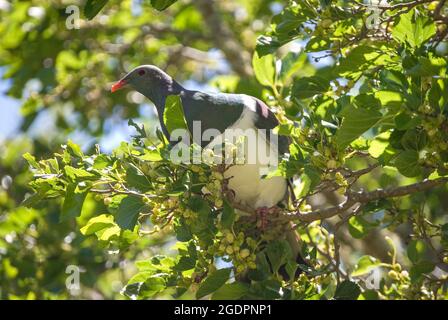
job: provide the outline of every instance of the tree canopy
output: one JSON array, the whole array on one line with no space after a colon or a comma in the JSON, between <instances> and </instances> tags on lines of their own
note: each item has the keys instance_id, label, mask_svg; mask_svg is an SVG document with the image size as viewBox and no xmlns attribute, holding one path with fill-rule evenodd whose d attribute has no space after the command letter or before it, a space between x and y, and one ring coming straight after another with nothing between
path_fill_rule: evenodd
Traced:
<instances>
[{"instance_id":1,"label":"tree canopy","mask_svg":"<svg viewBox=\"0 0 448 320\"><path fill-rule=\"evenodd\" d=\"M0 299L53 299L70 298L151 299L155 298L274 299L446 299L448 295L448 189L448 91L447 64L448 6L445 0L383 1L307 0L285 1L256 0L44 1L0 1L0 72L7 85L6 95L20 101L21 124L16 132L0 141ZM210 91L248 94L267 102L280 122L275 132L291 139L289 151L273 174L293 179L295 199L267 218L267 228L261 228L257 216L233 202L227 191L222 167L208 163L194 164L170 162L170 148L160 130L154 108L148 100L132 90L110 94L110 85L133 67L143 64L155 64L187 87ZM308 264L297 263L281 235L291 227L301 235L301 254ZM80 287L67 289L68 266L78 267ZM178 101L171 101L171 119L175 127L183 117Z\"/></svg>"}]
</instances>

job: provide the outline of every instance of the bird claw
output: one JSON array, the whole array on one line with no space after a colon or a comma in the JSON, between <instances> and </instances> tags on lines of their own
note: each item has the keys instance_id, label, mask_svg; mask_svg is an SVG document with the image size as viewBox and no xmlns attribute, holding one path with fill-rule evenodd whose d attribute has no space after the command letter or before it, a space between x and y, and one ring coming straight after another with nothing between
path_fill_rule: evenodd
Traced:
<instances>
[{"instance_id":1,"label":"bird claw","mask_svg":"<svg viewBox=\"0 0 448 320\"><path fill-rule=\"evenodd\" d=\"M261 207L256 209L255 211L256 219L256 223L257 227L261 230L265 230L267 227L269 223L269 216L274 213L277 213L279 209L277 206L269 207L271 208L264 206L266 207Z\"/></svg>"}]
</instances>

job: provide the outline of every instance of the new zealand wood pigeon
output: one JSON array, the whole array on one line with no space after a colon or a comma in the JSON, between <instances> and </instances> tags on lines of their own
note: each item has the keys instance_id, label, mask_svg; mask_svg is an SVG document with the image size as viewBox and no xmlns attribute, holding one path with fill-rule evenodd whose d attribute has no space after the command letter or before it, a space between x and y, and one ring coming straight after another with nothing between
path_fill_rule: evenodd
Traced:
<instances>
[{"instance_id":1,"label":"new zealand wood pigeon","mask_svg":"<svg viewBox=\"0 0 448 320\"><path fill-rule=\"evenodd\" d=\"M189 90L183 87L170 76L159 68L151 65L142 65L134 69L113 85L111 91L114 92L127 85L144 95L153 102L157 110L160 123L163 132L170 141L169 134L163 120L164 109L166 100L169 95L180 95L186 122L190 131L193 131L193 121L200 121L202 131L211 128L216 129L222 133L227 129L265 129L268 133L279 124L275 116L265 103L254 97L243 94L211 93ZM228 187L233 191L235 196L234 200L244 205L249 206L256 210L266 210L276 205L284 199L287 193L288 180L278 176L266 179L262 178L259 162L254 164L232 165L224 174L225 178L230 178ZM274 146L269 137L264 139L265 146L278 157L288 152L289 140L285 137L279 136ZM194 141L204 147L211 143L207 141ZM295 252L299 248L293 248Z\"/></svg>"}]
</instances>

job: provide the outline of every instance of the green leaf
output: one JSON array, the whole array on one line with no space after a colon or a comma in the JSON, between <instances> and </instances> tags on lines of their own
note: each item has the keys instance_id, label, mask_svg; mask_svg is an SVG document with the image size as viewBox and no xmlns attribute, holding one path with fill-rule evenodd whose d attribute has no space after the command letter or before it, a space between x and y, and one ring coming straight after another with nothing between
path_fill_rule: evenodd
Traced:
<instances>
[{"instance_id":1,"label":"green leaf","mask_svg":"<svg viewBox=\"0 0 448 320\"><path fill-rule=\"evenodd\" d=\"M224 199L223 204L223 211L221 219L221 223L224 229L230 229L233 225L235 218L235 212L234 208L230 205L226 199Z\"/></svg>"},{"instance_id":2,"label":"green leaf","mask_svg":"<svg viewBox=\"0 0 448 320\"><path fill-rule=\"evenodd\" d=\"M407 130L413 128L414 128L421 123L421 118L418 116L413 114L411 115L405 112L402 112L395 116L394 121L397 129L400 130Z\"/></svg>"},{"instance_id":3,"label":"green leaf","mask_svg":"<svg viewBox=\"0 0 448 320\"><path fill-rule=\"evenodd\" d=\"M88 20L90 20L94 18L101 10L106 4L107 4L108 0L87 0L87 2L84 8L84 14Z\"/></svg>"},{"instance_id":4,"label":"green leaf","mask_svg":"<svg viewBox=\"0 0 448 320\"><path fill-rule=\"evenodd\" d=\"M299 99L303 99L310 98L318 94L328 91L329 85L329 81L322 77L316 76L311 77L305 77L295 80L293 85L292 92L293 96Z\"/></svg>"},{"instance_id":5,"label":"green leaf","mask_svg":"<svg viewBox=\"0 0 448 320\"><path fill-rule=\"evenodd\" d=\"M93 234L100 230L110 227L115 225L115 223L112 215L103 214L96 217L91 218L84 227L81 228L80 231L85 236Z\"/></svg>"},{"instance_id":6,"label":"green leaf","mask_svg":"<svg viewBox=\"0 0 448 320\"><path fill-rule=\"evenodd\" d=\"M192 234L183 218L182 218L178 220L180 221L175 221L174 225L174 229L176 234L176 239L183 242L188 241L192 238Z\"/></svg>"},{"instance_id":7,"label":"green leaf","mask_svg":"<svg viewBox=\"0 0 448 320\"><path fill-rule=\"evenodd\" d=\"M184 113L180 96L174 95L169 95L166 100L164 113L163 116L163 120L167 129L168 133L171 134L174 130L179 129L188 129L184 116Z\"/></svg>"},{"instance_id":8,"label":"green leaf","mask_svg":"<svg viewBox=\"0 0 448 320\"><path fill-rule=\"evenodd\" d=\"M300 178L301 183L297 191L298 191L299 198L300 197L304 196L311 190L319 184L321 180L321 176L320 174L313 166L309 165L305 165L303 172L303 173Z\"/></svg>"},{"instance_id":9,"label":"green leaf","mask_svg":"<svg viewBox=\"0 0 448 320\"><path fill-rule=\"evenodd\" d=\"M140 156L138 156L139 159L144 161L157 162L163 160L159 150L151 150L145 149L144 154Z\"/></svg>"},{"instance_id":10,"label":"green leaf","mask_svg":"<svg viewBox=\"0 0 448 320\"><path fill-rule=\"evenodd\" d=\"M261 57L265 55L270 54L274 52L287 41L280 41L276 38L262 35L263 36L258 37L257 39L256 50L259 56Z\"/></svg>"},{"instance_id":11,"label":"green leaf","mask_svg":"<svg viewBox=\"0 0 448 320\"><path fill-rule=\"evenodd\" d=\"M415 76L428 77L433 76L437 76L446 70L446 66L447 62L444 58L432 56L430 54L429 58L425 57L419 57L417 64L406 70L409 75Z\"/></svg>"},{"instance_id":12,"label":"green leaf","mask_svg":"<svg viewBox=\"0 0 448 320\"><path fill-rule=\"evenodd\" d=\"M131 277L127 283L127 285L133 284L136 283L142 283L155 274L153 270L150 271L145 271L139 272Z\"/></svg>"},{"instance_id":13,"label":"green leaf","mask_svg":"<svg viewBox=\"0 0 448 320\"><path fill-rule=\"evenodd\" d=\"M137 189L140 191L145 192L151 189L152 186L150 181L148 177L146 176L139 170L133 165L131 165L127 168L126 173L126 180L129 186Z\"/></svg>"},{"instance_id":14,"label":"green leaf","mask_svg":"<svg viewBox=\"0 0 448 320\"><path fill-rule=\"evenodd\" d=\"M359 286L355 283L348 280L344 280L346 281L341 282L336 289L335 296L334 294L334 299L339 300L356 300L360 294L361 292Z\"/></svg>"},{"instance_id":15,"label":"green leaf","mask_svg":"<svg viewBox=\"0 0 448 320\"><path fill-rule=\"evenodd\" d=\"M133 119L130 118L128 121L128 125L134 127L138 134L138 135L134 137L137 137L141 139L147 138L147 134L146 132L143 123L140 127L137 123L135 123Z\"/></svg>"},{"instance_id":16,"label":"green leaf","mask_svg":"<svg viewBox=\"0 0 448 320\"><path fill-rule=\"evenodd\" d=\"M275 61L274 56L270 54L259 57L258 53L254 52L252 63L255 75L259 83L265 86L271 86L271 87L275 85L276 70L275 65Z\"/></svg>"},{"instance_id":17,"label":"green leaf","mask_svg":"<svg viewBox=\"0 0 448 320\"><path fill-rule=\"evenodd\" d=\"M255 269L250 269L248 273L249 280L250 279L255 281L259 281L266 280L271 274L271 269L268 260L267 262L266 254L262 252L261 252L257 254L256 258L256 262L257 268Z\"/></svg>"},{"instance_id":18,"label":"green leaf","mask_svg":"<svg viewBox=\"0 0 448 320\"><path fill-rule=\"evenodd\" d=\"M64 200L60 217L60 220L63 221L73 218L78 217L81 213L84 201L87 195L87 191L79 191L75 184L69 184L66 189Z\"/></svg>"},{"instance_id":19,"label":"green leaf","mask_svg":"<svg viewBox=\"0 0 448 320\"><path fill-rule=\"evenodd\" d=\"M141 198L132 196L127 196L123 198L118 208L118 211L116 217L116 222L121 229L126 229L133 230L138 218L140 212L145 205Z\"/></svg>"},{"instance_id":20,"label":"green leaf","mask_svg":"<svg viewBox=\"0 0 448 320\"><path fill-rule=\"evenodd\" d=\"M183 271L190 270L194 268L196 264L196 260L190 257L182 256L179 260L177 264L173 267L174 270L179 271Z\"/></svg>"},{"instance_id":21,"label":"green leaf","mask_svg":"<svg viewBox=\"0 0 448 320\"><path fill-rule=\"evenodd\" d=\"M379 65L383 66L387 65L391 62L391 58L386 52L387 46L376 47L371 45L360 45L350 50L346 57L341 60L339 66L337 66L335 72L344 77L351 79L355 79L361 75L362 71L374 68Z\"/></svg>"},{"instance_id":22,"label":"green leaf","mask_svg":"<svg viewBox=\"0 0 448 320\"><path fill-rule=\"evenodd\" d=\"M276 33L282 33L286 34L293 31L295 29L304 21L304 15L299 11L297 6L293 7L286 7L284 11L277 15L273 19L274 25L274 29Z\"/></svg>"},{"instance_id":23,"label":"green leaf","mask_svg":"<svg viewBox=\"0 0 448 320\"><path fill-rule=\"evenodd\" d=\"M406 131L402 138L401 139L401 143L404 149L411 150L419 151L423 149L426 145L428 140L428 135L427 137L426 131L417 129L411 129L407 131Z\"/></svg>"},{"instance_id":24,"label":"green leaf","mask_svg":"<svg viewBox=\"0 0 448 320\"><path fill-rule=\"evenodd\" d=\"M377 267L382 265L381 261L380 261L374 257L367 255L365 255L360 258L355 266L355 268L351 275L353 277L355 277L363 275L369 273L369 272Z\"/></svg>"},{"instance_id":25,"label":"green leaf","mask_svg":"<svg viewBox=\"0 0 448 320\"><path fill-rule=\"evenodd\" d=\"M403 105L404 101L403 95L401 93L393 91L382 90L380 91L376 91L374 95L376 99L378 99L383 107L400 107Z\"/></svg>"},{"instance_id":26,"label":"green leaf","mask_svg":"<svg viewBox=\"0 0 448 320\"><path fill-rule=\"evenodd\" d=\"M197 196L194 196L189 199L188 207L193 211L198 213L196 221L194 224L190 225L190 230L202 241L208 244L212 244L215 236L216 231L216 227L214 225L214 215L207 201L202 198Z\"/></svg>"},{"instance_id":27,"label":"green leaf","mask_svg":"<svg viewBox=\"0 0 448 320\"><path fill-rule=\"evenodd\" d=\"M358 298L358 300L379 300L379 296L377 291L372 289L368 290L366 290L363 292L361 294Z\"/></svg>"},{"instance_id":28,"label":"green leaf","mask_svg":"<svg viewBox=\"0 0 448 320\"><path fill-rule=\"evenodd\" d=\"M115 225L113 225L97 231L97 236L99 240L104 241L109 241L113 238L115 238L115 239L119 237L121 232L121 228L119 226Z\"/></svg>"},{"instance_id":29,"label":"green leaf","mask_svg":"<svg viewBox=\"0 0 448 320\"><path fill-rule=\"evenodd\" d=\"M421 14L417 15L415 9L405 14L401 14L397 24L392 28L392 36L398 41L402 43L406 43L415 48L419 47L436 34L436 27L433 21L427 17L423 17Z\"/></svg>"},{"instance_id":30,"label":"green leaf","mask_svg":"<svg viewBox=\"0 0 448 320\"><path fill-rule=\"evenodd\" d=\"M282 58L281 63L281 67L279 77L282 81L289 81L293 76L297 72L303 69L307 61L307 56L305 53L301 53L289 52L286 56Z\"/></svg>"},{"instance_id":31,"label":"green leaf","mask_svg":"<svg viewBox=\"0 0 448 320\"><path fill-rule=\"evenodd\" d=\"M269 243L266 248L266 253L274 273L277 272L280 267L288 261L292 256L291 248L286 240L276 240Z\"/></svg>"},{"instance_id":32,"label":"green leaf","mask_svg":"<svg viewBox=\"0 0 448 320\"><path fill-rule=\"evenodd\" d=\"M64 167L64 170L67 176L73 181L84 180L88 179L92 179L96 177L95 174L89 172L83 169L79 168L75 168L67 165L67 166Z\"/></svg>"},{"instance_id":33,"label":"green leaf","mask_svg":"<svg viewBox=\"0 0 448 320\"><path fill-rule=\"evenodd\" d=\"M170 6L176 2L178 1L176 0L151 0L151 3L152 7L159 11L162 11L166 9Z\"/></svg>"},{"instance_id":34,"label":"green leaf","mask_svg":"<svg viewBox=\"0 0 448 320\"><path fill-rule=\"evenodd\" d=\"M27 161L30 167L35 168L39 168L39 165L36 160L34 156L27 152L28 153L23 154L23 158Z\"/></svg>"},{"instance_id":35,"label":"green leaf","mask_svg":"<svg viewBox=\"0 0 448 320\"><path fill-rule=\"evenodd\" d=\"M280 281L276 279L268 279L259 282L255 282L251 287L250 293L255 293L255 297L259 299L272 300L277 299L280 297L280 293L281 287L282 285Z\"/></svg>"},{"instance_id":36,"label":"green leaf","mask_svg":"<svg viewBox=\"0 0 448 320\"><path fill-rule=\"evenodd\" d=\"M439 109L443 111L448 105L448 80L446 79L432 79L431 87L428 93L428 99L431 107L435 109L435 110Z\"/></svg>"},{"instance_id":37,"label":"green leaf","mask_svg":"<svg viewBox=\"0 0 448 320\"><path fill-rule=\"evenodd\" d=\"M147 298L149 298L153 297L153 296L166 288L166 280L162 277L156 274L149 277L146 280L140 288L139 292L139 296Z\"/></svg>"},{"instance_id":38,"label":"green leaf","mask_svg":"<svg viewBox=\"0 0 448 320\"><path fill-rule=\"evenodd\" d=\"M344 109L344 118L341 126L339 130L337 131L335 139L337 144L340 149L344 148L368 130L381 120L382 116L381 112L375 110L360 108L355 108L351 105Z\"/></svg>"},{"instance_id":39,"label":"green leaf","mask_svg":"<svg viewBox=\"0 0 448 320\"><path fill-rule=\"evenodd\" d=\"M332 42L327 39L322 38L319 36L314 36L312 37L311 37L306 46L306 51L309 52L318 52L323 51L329 49L332 43Z\"/></svg>"},{"instance_id":40,"label":"green leaf","mask_svg":"<svg viewBox=\"0 0 448 320\"><path fill-rule=\"evenodd\" d=\"M417 281L423 274L427 274L432 272L434 270L435 266L434 262L423 260L413 265L410 270L410 277L412 282Z\"/></svg>"},{"instance_id":41,"label":"green leaf","mask_svg":"<svg viewBox=\"0 0 448 320\"><path fill-rule=\"evenodd\" d=\"M295 261L290 259L290 261L289 259L285 265L285 270L292 282L294 278L295 280L297 270L299 267L299 266Z\"/></svg>"},{"instance_id":42,"label":"green leaf","mask_svg":"<svg viewBox=\"0 0 448 320\"><path fill-rule=\"evenodd\" d=\"M222 269L217 270L211 274L203 281L198 290L196 293L196 298L199 299L205 296L214 292L224 285L227 281L229 279L232 268L224 268Z\"/></svg>"},{"instance_id":43,"label":"green leaf","mask_svg":"<svg viewBox=\"0 0 448 320\"><path fill-rule=\"evenodd\" d=\"M416 263L420 262L424 257L427 251L427 247L426 243L422 240L412 240L409 244L407 248L407 254L412 263Z\"/></svg>"},{"instance_id":44,"label":"green leaf","mask_svg":"<svg viewBox=\"0 0 448 320\"><path fill-rule=\"evenodd\" d=\"M407 177L413 177L417 176L421 174L422 170L418 163L419 155L417 151L413 150L408 150L401 152L395 160L394 164L401 174Z\"/></svg>"},{"instance_id":45,"label":"green leaf","mask_svg":"<svg viewBox=\"0 0 448 320\"><path fill-rule=\"evenodd\" d=\"M71 155L81 158L84 156L84 155L81 150L80 146L76 144L70 140L68 140L67 145L67 149Z\"/></svg>"},{"instance_id":46,"label":"green leaf","mask_svg":"<svg viewBox=\"0 0 448 320\"><path fill-rule=\"evenodd\" d=\"M96 169L100 170L103 169L112 164L112 162L108 156L104 154L99 154L101 155L96 156L94 160L93 168Z\"/></svg>"},{"instance_id":47,"label":"green leaf","mask_svg":"<svg viewBox=\"0 0 448 320\"><path fill-rule=\"evenodd\" d=\"M358 216L354 216L349 219L349 231L350 233L353 237L358 239L362 238L368 234L372 229L376 227L376 224L370 223L367 221L362 217Z\"/></svg>"},{"instance_id":48,"label":"green leaf","mask_svg":"<svg viewBox=\"0 0 448 320\"><path fill-rule=\"evenodd\" d=\"M238 282L233 282L235 283L226 284L213 293L212 298L212 300L235 300L239 299L245 295L249 290L249 286L246 284Z\"/></svg>"},{"instance_id":49,"label":"green leaf","mask_svg":"<svg viewBox=\"0 0 448 320\"><path fill-rule=\"evenodd\" d=\"M368 151L371 156L375 158L377 158L381 156L384 152L389 144L389 142L390 132L384 132L379 135L375 137L375 138L370 144Z\"/></svg>"}]
</instances>

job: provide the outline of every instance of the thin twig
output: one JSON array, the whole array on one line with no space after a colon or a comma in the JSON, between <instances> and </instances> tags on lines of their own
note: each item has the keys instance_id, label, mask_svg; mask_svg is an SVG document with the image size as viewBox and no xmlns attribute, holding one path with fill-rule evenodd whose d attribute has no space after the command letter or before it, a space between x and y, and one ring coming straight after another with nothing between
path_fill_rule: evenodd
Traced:
<instances>
[{"instance_id":1,"label":"thin twig","mask_svg":"<svg viewBox=\"0 0 448 320\"><path fill-rule=\"evenodd\" d=\"M379 189L375 191L368 192L362 191L355 193L350 193L344 202L336 206L305 213L298 211L288 214L290 218L299 220L303 222L310 222L330 218L347 210L357 203L366 203L377 200L386 198L406 196L413 193L427 190L444 184L448 182L448 177L431 180L426 179L426 180L416 183L410 185L387 189Z\"/></svg>"}]
</instances>

